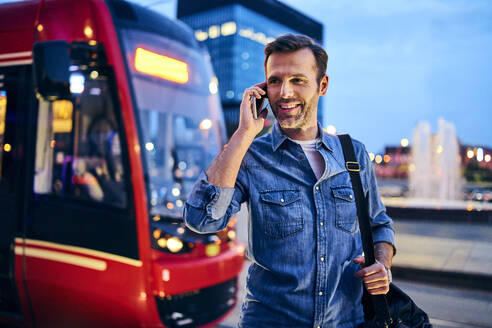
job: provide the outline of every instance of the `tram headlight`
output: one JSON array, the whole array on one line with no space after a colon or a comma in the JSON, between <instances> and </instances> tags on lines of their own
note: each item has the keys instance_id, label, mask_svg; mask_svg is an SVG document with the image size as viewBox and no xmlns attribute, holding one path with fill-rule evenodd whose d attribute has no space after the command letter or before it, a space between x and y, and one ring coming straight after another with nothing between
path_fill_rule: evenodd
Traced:
<instances>
[{"instance_id":1,"label":"tram headlight","mask_svg":"<svg viewBox=\"0 0 492 328\"><path fill-rule=\"evenodd\" d=\"M183 244L181 240L179 238L175 237L172 237L167 240L167 247L171 252L175 253L179 252L183 248Z\"/></svg>"}]
</instances>

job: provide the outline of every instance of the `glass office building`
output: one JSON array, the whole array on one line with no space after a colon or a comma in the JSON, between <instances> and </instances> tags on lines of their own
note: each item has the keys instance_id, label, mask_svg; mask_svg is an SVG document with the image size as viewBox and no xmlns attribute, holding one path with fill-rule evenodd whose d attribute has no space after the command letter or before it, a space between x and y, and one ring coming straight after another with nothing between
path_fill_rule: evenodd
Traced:
<instances>
[{"instance_id":1,"label":"glass office building","mask_svg":"<svg viewBox=\"0 0 492 328\"><path fill-rule=\"evenodd\" d=\"M239 107L244 89L254 84L259 83L265 80L263 65L264 59L264 46L278 36L285 33L304 34L309 36L318 43L322 43L322 25L314 20L275 0L210 0L206 1L188 0L178 0L178 18L192 27L195 31L195 37L207 46L219 83L219 91L229 136L236 129L239 119ZM322 105L320 100L318 118L322 123Z\"/></svg>"}]
</instances>

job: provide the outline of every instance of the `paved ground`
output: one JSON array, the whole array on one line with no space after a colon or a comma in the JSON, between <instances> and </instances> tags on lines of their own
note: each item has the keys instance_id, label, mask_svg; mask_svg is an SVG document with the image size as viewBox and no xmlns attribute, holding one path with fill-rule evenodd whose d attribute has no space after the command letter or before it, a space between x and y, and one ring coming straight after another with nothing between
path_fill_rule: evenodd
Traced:
<instances>
[{"instance_id":1,"label":"paved ground","mask_svg":"<svg viewBox=\"0 0 492 328\"><path fill-rule=\"evenodd\" d=\"M446 223L424 222L407 220L403 221L395 219L396 240L398 252L393 262L396 276L408 273L407 279L441 282L449 284L471 287L479 290L486 289L492 292L492 224Z\"/></svg>"}]
</instances>

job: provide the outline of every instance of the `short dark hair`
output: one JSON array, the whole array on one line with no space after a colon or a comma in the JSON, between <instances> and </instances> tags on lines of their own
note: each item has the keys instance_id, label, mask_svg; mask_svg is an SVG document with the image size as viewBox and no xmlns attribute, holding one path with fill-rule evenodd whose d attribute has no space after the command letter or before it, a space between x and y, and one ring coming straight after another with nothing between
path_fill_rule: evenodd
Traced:
<instances>
[{"instance_id":1,"label":"short dark hair","mask_svg":"<svg viewBox=\"0 0 492 328\"><path fill-rule=\"evenodd\" d=\"M264 49L265 57L264 65L266 70L267 61L270 55L277 52L284 53L293 52L305 48L310 48L316 60L316 66L318 73L317 79L318 85L326 73L328 58L326 51L320 46L314 43L312 39L304 35L296 35L288 33L290 34L285 34L278 37L273 41L267 44Z\"/></svg>"}]
</instances>

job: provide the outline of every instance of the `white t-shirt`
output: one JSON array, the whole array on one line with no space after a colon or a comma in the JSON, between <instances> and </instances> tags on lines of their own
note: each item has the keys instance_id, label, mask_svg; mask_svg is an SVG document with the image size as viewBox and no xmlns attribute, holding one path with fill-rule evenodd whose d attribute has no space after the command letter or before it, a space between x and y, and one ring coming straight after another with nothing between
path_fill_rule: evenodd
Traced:
<instances>
[{"instance_id":1,"label":"white t-shirt","mask_svg":"<svg viewBox=\"0 0 492 328\"><path fill-rule=\"evenodd\" d=\"M316 149L316 143L321 139L319 138L316 139L303 141L299 140L289 139L299 144L302 148L316 177L318 180L323 175L325 168L325 163L323 158L321 154Z\"/></svg>"}]
</instances>

